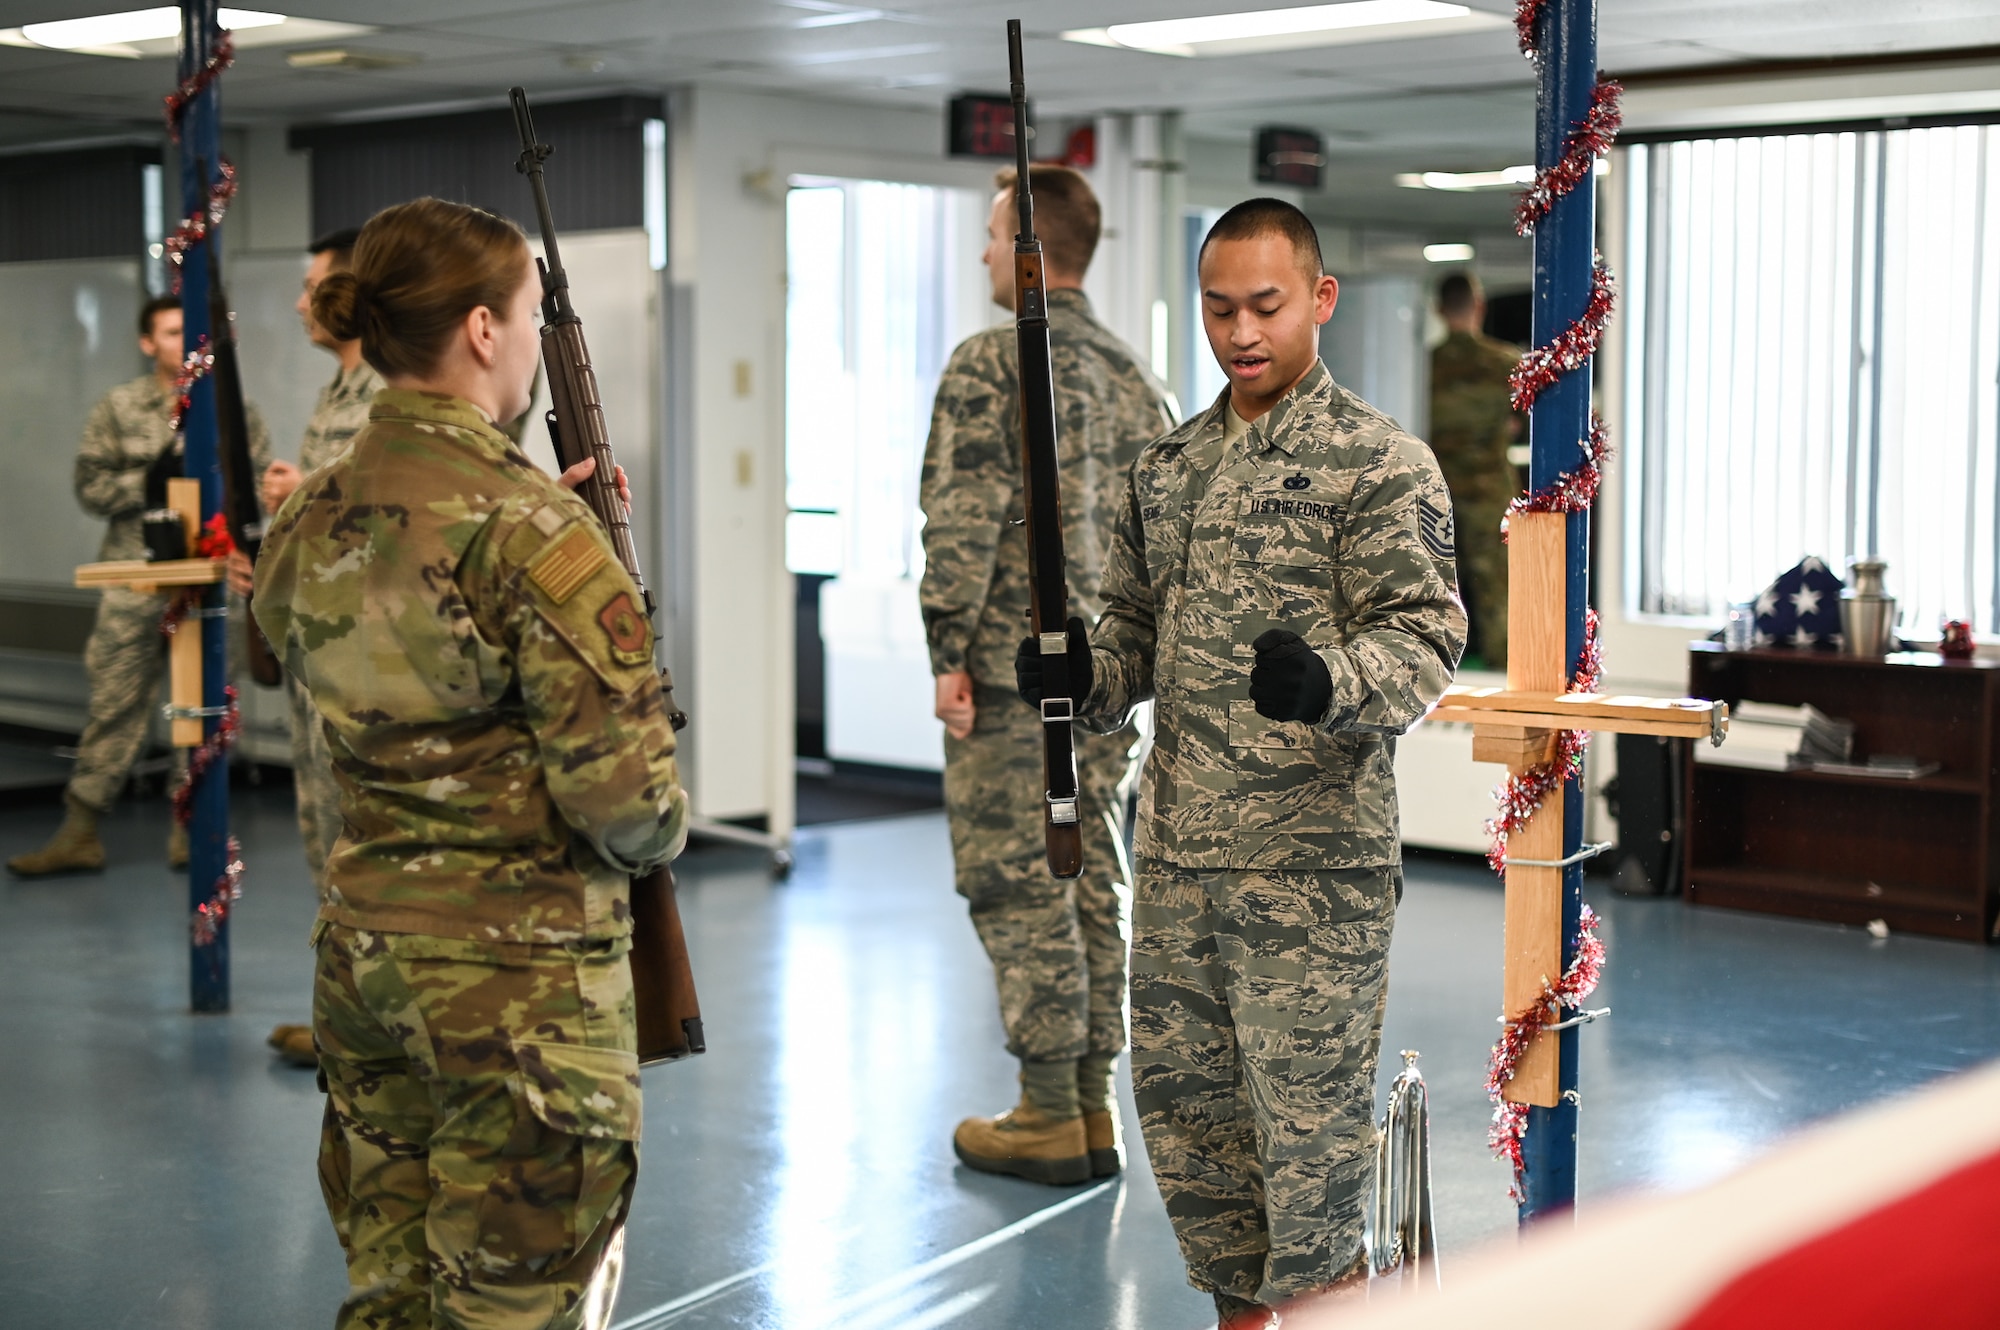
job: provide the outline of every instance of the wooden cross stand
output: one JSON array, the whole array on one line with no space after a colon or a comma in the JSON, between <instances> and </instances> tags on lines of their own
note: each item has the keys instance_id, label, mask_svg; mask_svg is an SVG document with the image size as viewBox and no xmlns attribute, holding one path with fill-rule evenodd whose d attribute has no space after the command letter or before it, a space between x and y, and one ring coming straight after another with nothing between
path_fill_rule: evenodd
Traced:
<instances>
[{"instance_id":1,"label":"wooden cross stand","mask_svg":"<svg viewBox=\"0 0 2000 1330\"><path fill-rule=\"evenodd\" d=\"M120 560L79 565L74 576L76 587L122 587L149 595L161 588L209 585L224 580L224 561L205 557L166 561ZM196 748L203 742L202 634L191 624L172 635L169 651L171 745L177 748ZM200 528L200 483L195 479L177 478L167 481L168 506L180 515L185 527L187 548L194 549Z\"/></svg>"},{"instance_id":2,"label":"wooden cross stand","mask_svg":"<svg viewBox=\"0 0 2000 1330\"><path fill-rule=\"evenodd\" d=\"M1566 515L1560 512L1516 513L1509 521L1508 681L1506 689L1458 687L1448 689L1433 714L1438 719L1472 724L1474 761L1503 763L1514 776L1553 759L1560 730L1638 733L1721 742L1729 721L1726 704L1711 701L1568 692L1570 662L1565 659L1565 587ZM1563 910L1565 787L1559 783L1529 822L1506 845L1504 1010L1510 1018L1535 1004L1564 968ZM1537 1034L1502 1094L1509 1101L1548 1108L1559 1103L1557 1040L1547 1031Z\"/></svg>"}]
</instances>

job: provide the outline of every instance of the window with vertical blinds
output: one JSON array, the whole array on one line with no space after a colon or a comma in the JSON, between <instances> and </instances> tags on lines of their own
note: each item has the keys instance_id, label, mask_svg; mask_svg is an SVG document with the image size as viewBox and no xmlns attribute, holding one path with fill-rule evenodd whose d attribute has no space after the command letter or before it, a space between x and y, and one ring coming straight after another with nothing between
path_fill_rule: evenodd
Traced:
<instances>
[{"instance_id":1,"label":"window with vertical blinds","mask_svg":"<svg viewBox=\"0 0 2000 1330\"><path fill-rule=\"evenodd\" d=\"M1907 637L1934 641L1941 618L1966 617L1983 633L2000 632L2000 471L2000 413L2000 125L1707 138L1633 146L1628 151L1627 438L1640 484L1629 489L1639 611L1717 616L1730 601L1748 599L1805 554L1819 554L1841 572L1852 557L1885 557Z\"/></svg>"}]
</instances>

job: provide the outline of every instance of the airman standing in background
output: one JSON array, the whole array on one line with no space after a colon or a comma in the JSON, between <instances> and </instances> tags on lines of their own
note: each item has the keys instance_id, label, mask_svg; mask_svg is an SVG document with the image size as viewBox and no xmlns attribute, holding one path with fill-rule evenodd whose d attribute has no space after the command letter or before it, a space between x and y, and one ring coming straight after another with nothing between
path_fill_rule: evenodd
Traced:
<instances>
[{"instance_id":1,"label":"airman standing in background","mask_svg":"<svg viewBox=\"0 0 2000 1330\"><path fill-rule=\"evenodd\" d=\"M1438 288L1438 310L1450 332L1432 352L1429 442L1453 499L1461 583L1473 627L1467 650L1489 669L1504 670L1506 664L1508 603L1507 558L1500 526L1520 484L1507 452L1521 432L1521 417L1511 410L1508 376L1520 360L1520 349L1482 333L1486 301L1476 278L1459 272L1445 278Z\"/></svg>"},{"instance_id":2,"label":"airman standing in background","mask_svg":"<svg viewBox=\"0 0 2000 1330\"><path fill-rule=\"evenodd\" d=\"M307 338L336 357L340 368L321 390L302 440L298 465L281 460L272 462L262 477L262 496L266 512L276 513L304 478L345 452L355 435L366 425L373 397L384 385L381 376L362 357L360 339L337 340L311 316L311 296L330 272L348 270L358 230L351 228L327 234L309 247L310 260L296 306ZM316 889L325 894L325 862L341 829L337 786L320 719L308 692L295 676L285 680L291 711L291 764L301 841ZM268 1040L289 1062L308 1067L318 1066L309 1024L276 1026Z\"/></svg>"},{"instance_id":3,"label":"airman standing in background","mask_svg":"<svg viewBox=\"0 0 2000 1330\"><path fill-rule=\"evenodd\" d=\"M946 725L945 791L957 882L994 969L1008 1050L1021 1063L1022 1100L1006 1114L965 1119L953 1135L957 1156L970 1167L1055 1184L1116 1173L1122 1165L1113 1065L1125 1045L1131 895L1123 815L1136 733L1076 734L1085 854L1084 874L1073 882L1052 879L1045 863L1040 715L1022 704L1012 683L1012 655L1029 603L1028 548L1022 525L1021 418L1016 332L1011 324L977 333L955 349L937 391L921 487L926 561L921 596L936 687L936 714ZM1081 287L1100 234L1100 208L1085 179L1065 166L1034 166L1030 180L1045 252L1069 583L1075 611L1094 621L1100 609L1101 568L1132 457L1175 422L1172 398L1126 346L1096 320ZM1013 310L1014 170L999 173L985 255L994 303Z\"/></svg>"},{"instance_id":4,"label":"airman standing in background","mask_svg":"<svg viewBox=\"0 0 2000 1330\"><path fill-rule=\"evenodd\" d=\"M90 685L87 722L79 742L75 770L65 789L66 821L43 848L9 860L9 871L22 878L101 869L106 859L96 823L115 801L151 729L168 645L160 626L169 597L121 587L105 588L82 662ZM85 512L109 520L98 558L105 561L144 559L142 514L165 503L166 481L183 473L172 420L183 363L183 313L178 296L158 296L145 303L139 315L139 349L152 363L151 372L109 390L88 415L75 468L75 493ZM268 430L254 404L246 404L253 462L261 466L270 459ZM185 830L172 826L166 855L172 867L185 867L188 853Z\"/></svg>"}]
</instances>

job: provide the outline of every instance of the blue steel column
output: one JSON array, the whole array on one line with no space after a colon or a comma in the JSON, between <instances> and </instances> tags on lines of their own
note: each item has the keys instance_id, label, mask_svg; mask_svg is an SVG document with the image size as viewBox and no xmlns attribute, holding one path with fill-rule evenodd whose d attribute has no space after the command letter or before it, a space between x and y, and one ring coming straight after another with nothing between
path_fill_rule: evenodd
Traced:
<instances>
[{"instance_id":1,"label":"blue steel column","mask_svg":"<svg viewBox=\"0 0 2000 1330\"><path fill-rule=\"evenodd\" d=\"M1559 161L1566 140L1589 110L1597 77L1596 0L1548 0L1537 22L1538 76L1536 165L1543 170ZM1531 332L1536 346L1546 344L1583 315L1590 293L1595 247L1593 185L1589 180L1556 202L1534 232L1535 288ZM1559 1031L1559 1082L1562 1098L1555 1108L1531 1108L1524 1144L1525 1179L1519 1213L1523 1223L1571 1208L1576 1195L1578 1029ZM1540 490L1581 465L1590 426L1591 370L1588 365L1564 376L1538 396L1530 412L1530 489ZM1589 513L1580 511L1567 516L1566 601L1566 659L1573 669L1582 649L1588 592ZM1573 960L1582 904L1582 867L1564 869L1562 922L1564 966ZM1564 788L1563 851L1565 858L1581 849L1584 801L1582 780L1572 778Z\"/></svg>"},{"instance_id":2,"label":"blue steel column","mask_svg":"<svg viewBox=\"0 0 2000 1330\"><path fill-rule=\"evenodd\" d=\"M217 761L195 789L189 839L189 914L211 899L226 869L229 809L227 761ZM218 81L211 81L184 113L179 154L184 216L205 211L210 187L219 177L220 145ZM223 510L214 379L204 376L194 382L184 423L186 476L200 480L203 524ZM221 583L202 590L201 609L213 612L185 621L182 632L199 625L202 644L203 708L221 708L227 702L227 621L219 613L229 603L226 588ZM208 945L191 945L190 1000L196 1012L222 1012L230 1008L229 925L225 918ZM210 331L208 295L211 247L220 245L220 228L210 228L206 241L188 247L182 264L181 285L186 350L192 353ZM216 0L184 0L180 76L189 79L204 67L219 40ZM203 721L204 735L212 738L222 722L213 714Z\"/></svg>"}]
</instances>

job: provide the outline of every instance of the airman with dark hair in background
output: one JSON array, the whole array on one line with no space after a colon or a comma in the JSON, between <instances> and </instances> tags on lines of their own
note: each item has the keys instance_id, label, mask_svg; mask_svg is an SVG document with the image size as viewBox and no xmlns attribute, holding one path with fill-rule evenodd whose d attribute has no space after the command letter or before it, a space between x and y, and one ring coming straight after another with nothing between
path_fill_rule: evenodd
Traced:
<instances>
[{"instance_id":1,"label":"airman with dark hair in background","mask_svg":"<svg viewBox=\"0 0 2000 1330\"><path fill-rule=\"evenodd\" d=\"M1507 655L1507 560L1500 525L1520 486L1507 450L1521 433L1521 418L1511 410L1508 376L1519 361L1520 349L1482 333L1486 299L1475 276L1455 272L1438 285L1438 310L1449 331L1445 340L1432 351L1429 442L1450 490L1459 540L1458 564L1473 629L1468 649L1489 669L1505 669Z\"/></svg>"},{"instance_id":2,"label":"airman with dark hair in background","mask_svg":"<svg viewBox=\"0 0 2000 1330\"><path fill-rule=\"evenodd\" d=\"M13 858L7 867L16 876L31 877L101 869L106 856L96 825L121 791L152 726L168 643L160 628L169 597L122 587L106 587L82 660L90 684L87 723L79 741L75 770L65 790L66 819L44 848ZM166 481L183 473L172 420L183 363L183 314L179 296L158 296L145 303L138 319L139 349L152 363L148 373L111 389L89 412L75 467L75 493L85 513L109 520L98 558L105 561L143 559L142 513L165 504ZM253 461L260 466L270 461L269 434L255 405L245 403ZM166 857L173 868L187 865L186 833L177 825L170 830Z\"/></svg>"},{"instance_id":3,"label":"airman with dark hair in background","mask_svg":"<svg viewBox=\"0 0 2000 1330\"><path fill-rule=\"evenodd\" d=\"M379 373L362 358L360 338L339 341L311 316L311 296L331 272L348 270L358 230L350 227L319 238L307 250L311 257L295 307L309 341L334 355L339 366L334 377L322 388L301 443L299 463L276 460L263 472L262 495L266 510L275 514L304 478L340 456L367 422L371 402L384 383ZM305 687L293 676L285 680L291 713L291 761L298 820L305 857L317 889L324 892L326 859L341 829L337 788L320 718ZM269 1041L287 1060L302 1066L317 1067L309 1024L287 1024L274 1028Z\"/></svg>"}]
</instances>

